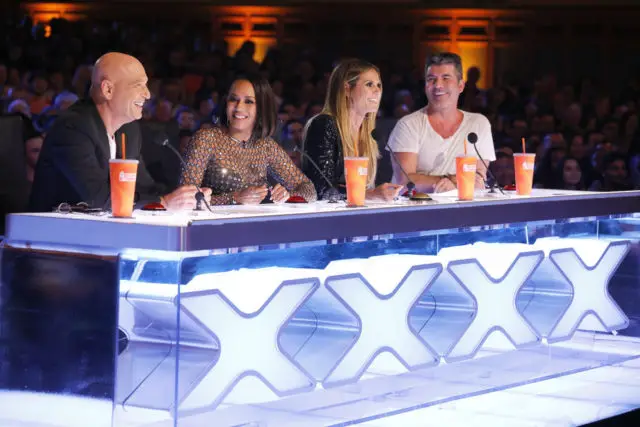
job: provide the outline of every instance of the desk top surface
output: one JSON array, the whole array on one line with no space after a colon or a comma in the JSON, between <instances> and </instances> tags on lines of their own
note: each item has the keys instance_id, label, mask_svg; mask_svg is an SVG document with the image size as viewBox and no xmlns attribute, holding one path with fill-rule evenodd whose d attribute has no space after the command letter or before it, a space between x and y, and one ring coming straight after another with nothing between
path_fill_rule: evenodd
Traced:
<instances>
[{"instance_id":1,"label":"desk top surface","mask_svg":"<svg viewBox=\"0 0 640 427\"><path fill-rule=\"evenodd\" d=\"M113 218L108 214L55 213L13 214L8 217L6 242L38 242L64 245L115 248L133 248L184 251L270 244L405 232L433 230L484 225L640 212L640 191L604 193L536 189L530 197L518 196L511 192L500 194L477 193L474 202L461 202L453 192L432 195L433 202L414 202L404 199L392 203L370 202L363 208L348 208L343 202L332 204L325 202L306 204L214 206L212 212L205 211L193 212L135 211L132 218L125 219Z\"/></svg>"}]
</instances>

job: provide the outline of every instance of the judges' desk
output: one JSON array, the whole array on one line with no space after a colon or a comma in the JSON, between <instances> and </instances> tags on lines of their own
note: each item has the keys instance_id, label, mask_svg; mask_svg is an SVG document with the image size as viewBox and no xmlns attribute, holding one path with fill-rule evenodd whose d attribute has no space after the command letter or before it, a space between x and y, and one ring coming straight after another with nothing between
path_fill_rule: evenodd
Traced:
<instances>
[{"instance_id":1,"label":"judges' desk","mask_svg":"<svg viewBox=\"0 0 640 427\"><path fill-rule=\"evenodd\" d=\"M640 192L588 193L536 190L532 197L478 194L474 202L458 202L453 194L434 195L434 201L420 204L405 201L354 208L328 203L213 207L214 212L135 212L133 219L114 219L106 215L72 214L20 214L9 216L2 267L2 388L17 402L20 393L73 396L116 402L105 410L116 425L337 425L384 417L441 402L556 377L640 356L636 318L639 311L637 246L640 229ZM60 411L61 406L50 406L50 414Z\"/></svg>"}]
</instances>

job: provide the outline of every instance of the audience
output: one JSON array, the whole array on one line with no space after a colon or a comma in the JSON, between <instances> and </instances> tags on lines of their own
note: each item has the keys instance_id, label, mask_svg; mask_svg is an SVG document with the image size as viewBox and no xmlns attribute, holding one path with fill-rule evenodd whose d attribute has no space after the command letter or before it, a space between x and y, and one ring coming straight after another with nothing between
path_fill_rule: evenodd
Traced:
<instances>
[{"instance_id":1,"label":"audience","mask_svg":"<svg viewBox=\"0 0 640 427\"><path fill-rule=\"evenodd\" d=\"M585 190L584 181L584 176L582 172L582 167L578 159L574 157L567 156L559 162L556 168L555 173L553 187L554 188L566 190Z\"/></svg>"},{"instance_id":2,"label":"audience","mask_svg":"<svg viewBox=\"0 0 640 427\"><path fill-rule=\"evenodd\" d=\"M239 76L255 72L271 83L277 108L278 122L274 136L299 167L302 161L292 148L301 146L301 130L310 118L321 112L330 73L336 62L323 62L315 58L331 56L329 51L320 55L308 47L269 50L262 63L255 60L256 45L248 41L229 58L224 42L214 41L208 28L196 29L178 26L167 31L143 24L111 24L85 21L71 22L60 19L52 19L50 35L46 38L41 26L33 26L27 18L21 25L0 28L6 35L0 45L0 106L2 114L19 114L33 131L25 132L21 141L11 142L24 145L28 178L32 179L40 143L60 113L78 101L87 98L91 81L92 65L99 56L109 51L122 51L140 58L149 74L150 98L144 108L141 124L154 130L143 134L157 138L159 132L184 151L192 135L199 130L220 123L220 104L232 82ZM479 88L480 70L472 64L464 64L467 76L458 104L466 112L483 114L491 125L491 134L480 139L492 138L497 157L491 166L499 185L512 184L511 154L522 151L523 137L528 152L536 152L536 187L589 189L595 192L637 188L640 184L640 128L638 124L640 97L638 79L632 79L619 92L593 78L562 81L553 73L544 74L532 81L508 81L496 87ZM423 72L385 59L368 58L380 69L384 91L376 118L387 129L426 103ZM177 175L165 179L177 185ZM160 150L158 156L173 156ZM384 148L385 140L377 142Z\"/></svg>"}]
</instances>

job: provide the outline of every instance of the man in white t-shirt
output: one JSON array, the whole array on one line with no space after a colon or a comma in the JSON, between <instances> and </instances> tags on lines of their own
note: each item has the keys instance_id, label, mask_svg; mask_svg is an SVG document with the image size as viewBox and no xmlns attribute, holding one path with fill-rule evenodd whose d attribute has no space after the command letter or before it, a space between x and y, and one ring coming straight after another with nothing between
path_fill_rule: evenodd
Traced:
<instances>
[{"instance_id":1,"label":"man in white t-shirt","mask_svg":"<svg viewBox=\"0 0 640 427\"><path fill-rule=\"evenodd\" d=\"M390 135L388 145L395 154L396 159L392 156L394 183L407 184L407 178L402 171L406 172L418 191L425 192L442 192L456 189L456 167L455 158L465 153L465 141L470 132L476 133L478 137L476 146L480 154L487 164L495 159L495 154L490 124L487 118L480 114L462 111L457 108L458 99L465 86L462 76L462 67L460 57L453 53L443 53L430 57L425 66L425 90L428 100L427 106L400 119ZM476 188L483 189L487 171L482 160L477 160ZM474 147L467 142L467 154L477 157Z\"/></svg>"}]
</instances>

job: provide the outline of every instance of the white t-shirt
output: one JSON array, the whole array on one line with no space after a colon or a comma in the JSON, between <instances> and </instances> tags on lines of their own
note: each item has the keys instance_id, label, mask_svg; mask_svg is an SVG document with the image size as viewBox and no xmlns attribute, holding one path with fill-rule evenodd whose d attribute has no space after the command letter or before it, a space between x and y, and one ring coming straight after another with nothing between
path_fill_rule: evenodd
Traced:
<instances>
[{"instance_id":1,"label":"white t-shirt","mask_svg":"<svg viewBox=\"0 0 640 427\"><path fill-rule=\"evenodd\" d=\"M428 119L426 106L423 108L400 119L390 134L388 145L393 152L409 152L418 154L417 173L433 176L455 175L456 171L455 158L460 155L464 155L464 142L469 132L475 132L478 137L476 146L480 154L487 164L496 159L490 123L486 117L480 114L462 111L463 119L457 131L450 138L444 139L433 129ZM467 142L467 154L478 157L472 145Z\"/></svg>"},{"instance_id":2,"label":"white t-shirt","mask_svg":"<svg viewBox=\"0 0 640 427\"><path fill-rule=\"evenodd\" d=\"M116 145L115 136L113 135L106 135L108 136L110 151L110 159L115 159L116 155Z\"/></svg>"}]
</instances>

